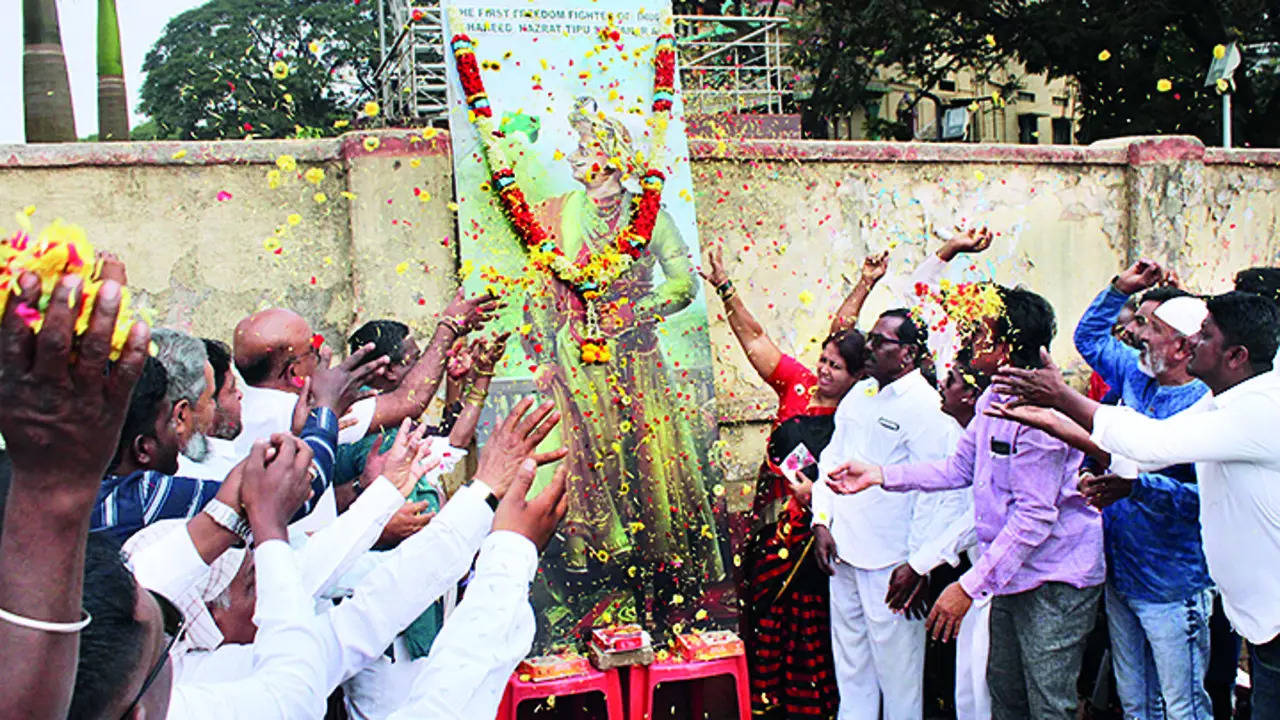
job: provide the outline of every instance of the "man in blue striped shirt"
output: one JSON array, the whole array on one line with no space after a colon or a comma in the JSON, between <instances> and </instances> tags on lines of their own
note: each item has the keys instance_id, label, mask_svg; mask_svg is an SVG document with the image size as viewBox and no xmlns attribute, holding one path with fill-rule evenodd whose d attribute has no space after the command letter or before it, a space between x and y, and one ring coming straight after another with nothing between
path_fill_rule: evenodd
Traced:
<instances>
[{"instance_id":1,"label":"man in blue striped shirt","mask_svg":"<svg viewBox=\"0 0 1280 720\"><path fill-rule=\"evenodd\" d=\"M166 398L169 377L161 363L150 357L134 390L119 446L109 473L103 480L91 519L91 532L103 532L122 542L146 525L162 519L189 518L200 512L215 496L238 512L238 472L233 469L224 482L175 476L182 442L173 415L174 407ZM361 351L334 368L319 368L309 384L310 409L299 437L312 448L311 484L313 493L294 520L307 516L331 482L338 428L337 414L346 410L368 376L382 365L378 361L356 368L352 366L364 356Z\"/></svg>"}]
</instances>

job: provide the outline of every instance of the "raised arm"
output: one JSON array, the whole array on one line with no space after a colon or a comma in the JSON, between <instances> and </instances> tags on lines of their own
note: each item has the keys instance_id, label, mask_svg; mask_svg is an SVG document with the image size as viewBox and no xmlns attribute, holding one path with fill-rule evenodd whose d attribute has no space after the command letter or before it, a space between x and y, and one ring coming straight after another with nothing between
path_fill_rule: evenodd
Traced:
<instances>
[{"instance_id":1,"label":"raised arm","mask_svg":"<svg viewBox=\"0 0 1280 720\"><path fill-rule=\"evenodd\" d=\"M510 333L505 333L491 340L479 340L471 347L472 366L469 374L470 386L462 400L462 409L454 422L449 434L450 445L456 448L464 449L468 447L475 437L475 433L494 373L494 368L505 352L505 347Z\"/></svg>"},{"instance_id":2,"label":"raised arm","mask_svg":"<svg viewBox=\"0 0 1280 720\"><path fill-rule=\"evenodd\" d=\"M401 383L394 391L377 395L370 431L398 425L404 418L416 418L424 412L435 395L445 368L446 354L456 339L482 326L499 307L496 299L489 295L482 295L466 300L461 289L445 310L427 347Z\"/></svg>"},{"instance_id":3,"label":"raised arm","mask_svg":"<svg viewBox=\"0 0 1280 720\"><path fill-rule=\"evenodd\" d=\"M110 344L120 303L121 287L115 280L107 280L99 290L86 331L73 354L72 329L81 304L80 284L62 281L53 291L44 322L37 335L23 317L40 303L40 283L34 275L25 272L0 296L7 299L0 331L0 426L13 467L0 542L0 606L7 614L0 622L0 690L6 717L59 718L67 716L76 675L82 605L85 546L91 513L103 475L117 445L131 393L144 364L150 333L143 323L133 326L119 360L108 368ZM52 623L53 629L37 629L40 623Z\"/></svg>"},{"instance_id":4,"label":"raised arm","mask_svg":"<svg viewBox=\"0 0 1280 720\"><path fill-rule=\"evenodd\" d=\"M876 284L886 274L888 263L888 250L864 258L860 277L833 317L829 330L833 334L855 327L866 299Z\"/></svg>"},{"instance_id":5,"label":"raised arm","mask_svg":"<svg viewBox=\"0 0 1280 720\"><path fill-rule=\"evenodd\" d=\"M761 378L767 380L771 377L781 361L782 353L748 309L732 284L724 267L721 248L714 244L708 249L706 266L699 271L702 277L715 288L725 306L728 322L748 359Z\"/></svg>"}]
</instances>

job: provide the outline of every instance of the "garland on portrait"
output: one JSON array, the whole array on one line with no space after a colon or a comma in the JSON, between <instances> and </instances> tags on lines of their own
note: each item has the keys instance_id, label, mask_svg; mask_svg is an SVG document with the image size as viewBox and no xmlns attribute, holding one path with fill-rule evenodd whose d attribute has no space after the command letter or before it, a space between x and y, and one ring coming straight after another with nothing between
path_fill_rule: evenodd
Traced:
<instances>
[{"instance_id":1,"label":"garland on portrait","mask_svg":"<svg viewBox=\"0 0 1280 720\"><path fill-rule=\"evenodd\" d=\"M632 199L631 217L616 235L613 245L591 253L584 264L566 256L544 227L538 222L499 143L502 133L493 126L493 114L475 55L475 43L467 34L459 33L452 36L451 47L468 108L468 118L478 131L484 156L490 170L493 190L497 193L504 214L521 240L533 267L551 274L567 284L582 298L586 312L586 329L580 343L580 358L584 364L604 364L612 359L608 341L599 328L596 302L612 282L624 274L649 245L660 210L665 174L659 169L674 100L675 37L665 33L656 40L654 64L655 70L652 106L653 146L641 179L642 194ZM451 22L461 25L460 18L451 17Z\"/></svg>"}]
</instances>

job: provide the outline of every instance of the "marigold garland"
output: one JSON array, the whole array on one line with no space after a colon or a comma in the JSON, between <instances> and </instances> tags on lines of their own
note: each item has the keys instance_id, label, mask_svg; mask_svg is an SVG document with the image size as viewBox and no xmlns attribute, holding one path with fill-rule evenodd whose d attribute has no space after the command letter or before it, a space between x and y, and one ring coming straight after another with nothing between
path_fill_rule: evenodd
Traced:
<instances>
[{"instance_id":1,"label":"marigold garland","mask_svg":"<svg viewBox=\"0 0 1280 720\"><path fill-rule=\"evenodd\" d=\"M493 127L493 114L475 55L475 42L466 34L458 33L450 40L458 74L464 92L471 122L477 129L491 173L492 187L498 195L504 213L523 242L532 265L555 276L569 285L581 296L587 308L588 319L586 336L580 342L580 359L587 364L604 364L613 359L606 340L600 331L594 301L642 255L650 241L660 212L665 175L658 169L674 102L675 38L670 34L660 35L655 46L655 74L652 106L654 134L653 153L642 179L640 196L633 198L630 221L617 233L613 246L592 253L585 263L578 263L567 257L537 220L498 141L503 134ZM460 18L451 13L451 22L461 26Z\"/></svg>"}]
</instances>

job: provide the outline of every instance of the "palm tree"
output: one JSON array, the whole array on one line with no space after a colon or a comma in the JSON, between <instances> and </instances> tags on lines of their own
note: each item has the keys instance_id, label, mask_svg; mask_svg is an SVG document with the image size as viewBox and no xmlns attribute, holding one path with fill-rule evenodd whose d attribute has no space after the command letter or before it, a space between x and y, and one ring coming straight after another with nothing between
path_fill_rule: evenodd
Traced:
<instances>
[{"instance_id":1,"label":"palm tree","mask_svg":"<svg viewBox=\"0 0 1280 720\"><path fill-rule=\"evenodd\" d=\"M54 0L23 0L23 67L25 135L28 142L70 142L76 139L73 109L65 60L61 44L57 8Z\"/></svg>"},{"instance_id":2,"label":"palm tree","mask_svg":"<svg viewBox=\"0 0 1280 720\"><path fill-rule=\"evenodd\" d=\"M115 0L98 0L97 54L98 76L98 137L100 141L116 140L120 141L129 140L129 126L126 89Z\"/></svg>"}]
</instances>

